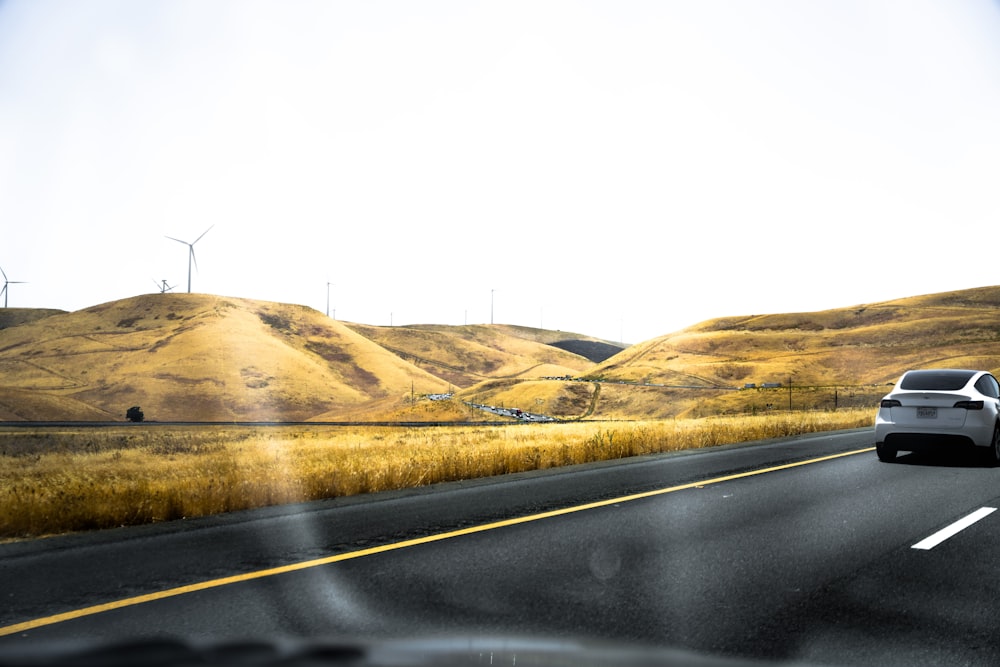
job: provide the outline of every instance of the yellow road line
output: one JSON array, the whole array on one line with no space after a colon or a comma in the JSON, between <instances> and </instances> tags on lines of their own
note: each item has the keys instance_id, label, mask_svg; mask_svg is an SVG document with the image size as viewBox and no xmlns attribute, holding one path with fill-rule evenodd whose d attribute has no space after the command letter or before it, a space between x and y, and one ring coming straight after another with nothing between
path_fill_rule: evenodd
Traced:
<instances>
[{"instance_id":1,"label":"yellow road line","mask_svg":"<svg viewBox=\"0 0 1000 667\"><path fill-rule=\"evenodd\" d=\"M6 636L75 619L154 601L242 582L283 574L410 547L573 513L657 496L688 489L701 487L826 461L873 451L873 447L861 449L777 466L719 477L545 512L475 526L374 547L247 573L220 578L87 607L7 626L0 627L0 636Z\"/></svg>"}]
</instances>

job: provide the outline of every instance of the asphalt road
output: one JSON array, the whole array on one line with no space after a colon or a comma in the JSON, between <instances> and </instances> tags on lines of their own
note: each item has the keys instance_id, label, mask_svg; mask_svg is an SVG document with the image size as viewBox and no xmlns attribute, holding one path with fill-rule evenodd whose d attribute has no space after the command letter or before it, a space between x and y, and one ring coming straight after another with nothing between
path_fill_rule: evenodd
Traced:
<instances>
[{"instance_id":1,"label":"asphalt road","mask_svg":"<svg viewBox=\"0 0 1000 667\"><path fill-rule=\"evenodd\" d=\"M113 642L138 636L232 639L288 637L381 638L416 637L525 637L678 648L704 655L843 665L1000 664L1000 582L996 563L1000 550L1000 512L990 513L928 549L913 546L981 508L1000 508L1000 471L961 456L901 456L896 464L878 463L868 429L572 468L152 526L0 545L0 654L65 639Z\"/></svg>"}]
</instances>

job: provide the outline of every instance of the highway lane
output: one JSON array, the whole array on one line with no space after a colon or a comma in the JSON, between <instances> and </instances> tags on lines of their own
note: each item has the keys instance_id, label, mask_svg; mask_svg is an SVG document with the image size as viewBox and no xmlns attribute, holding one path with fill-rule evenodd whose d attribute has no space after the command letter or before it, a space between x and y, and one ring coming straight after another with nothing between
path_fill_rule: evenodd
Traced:
<instances>
[{"instance_id":1,"label":"highway lane","mask_svg":"<svg viewBox=\"0 0 1000 667\"><path fill-rule=\"evenodd\" d=\"M174 524L0 546L0 571L6 596L1 627L18 630L0 639L0 649L56 638L112 639L157 634L203 637L289 636L384 637L441 635L581 637L684 647L711 654L802 660L824 664L998 664L1000 648L991 628L999 612L993 564L1000 541L1000 513L988 516L930 550L914 550L911 545L980 507L1000 507L1000 472L963 459L905 456L896 464L879 464L871 451L794 466L787 464L871 446L871 431L864 430L534 474ZM62 612L200 582L411 540L597 500L607 502L599 506L269 576L261 576L28 629L16 625ZM624 501L616 497L691 484L683 488ZM746 476L741 473L769 468L773 471Z\"/></svg>"},{"instance_id":2,"label":"highway lane","mask_svg":"<svg viewBox=\"0 0 1000 667\"><path fill-rule=\"evenodd\" d=\"M704 479L718 475L766 467L871 445L869 430L778 441L770 444L730 447L632 459L439 485L434 487L266 509L177 522L0 545L0 578L7 583L8 608L0 608L0 626L69 609L116 599L111 596L138 595L216 577L241 573L500 520Z\"/></svg>"}]
</instances>

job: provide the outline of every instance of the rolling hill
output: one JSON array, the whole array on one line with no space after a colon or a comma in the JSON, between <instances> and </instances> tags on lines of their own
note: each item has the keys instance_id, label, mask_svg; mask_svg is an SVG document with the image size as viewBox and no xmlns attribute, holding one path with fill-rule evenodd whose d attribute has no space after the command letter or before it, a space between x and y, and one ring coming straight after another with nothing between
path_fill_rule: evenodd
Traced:
<instances>
[{"instance_id":1,"label":"rolling hill","mask_svg":"<svg viewBox=\"0 0 1000 667\"><path fill-rule=\"evenodd\" d=\"M447 390L448 383L400 359L347 327L305 307L195 294L154 294L104 304L76 312L55 315L4 330L0 336L0 374L6 394L0 394L0 413L7 419L67 419L71 413L60 414L53 399L87 405L107 419L122 419L128 406L141 405L149 420L304 420L332 410L352 408L405 391L438 392ZM31 396L46 396L45 401L26 400Z\"/></svg>"},{"instance_id":2,"label":"rolling hill","mask_svg":"<svg viewBox=\"0 0 1000 667\"><path fill-rule=\"evenodd\" d=\"M703 322L687 329L639 344L596 366L588 375L622 380L726 386L787 380L791 376L802 384L883 384L894 381L904 369L915 366L982 367L991 371L1000 367L1000 286L922 296L819 312L721 318Z\"/></svg>"},{"instance_id":3,"label":"rolling hill","mask_svg":"<svg viewBox=\"0 0 1000 667\"><path fill-rule=\"evenodd\" d=\"M337 322L308 307L206 295L150 294L71 312L18 313L15 324L0 331L0 420L121 420L129 406L141 405L147 420L240 421L287 421L379 418L396 414L416 396L448 392L494 376L513 377L553 373L580 373L593 366L589 360L538 341L548 334L503 327L371 327ZM466 410L424 410L427 419L470 418Z\"/></svg>"},{"instance_id":4,"label":"rolling hill","mask_svg":"<svg viewBox=\"0 0 1000 667\"><path fill-rule=\"evenodd\" d=\"M758 411L788 406L814 408L872 406L904 369L915 367L974 367L1000 372L1000 287L987 287L809 313L735 316L713 319L621 350L608 342L575 334L504 325L380 327L335 321L308 307L196 294L154 294L103 304L77 312L44 311L9 313L0 323L0 420L122 420L128 406L141 405L148 420L269 421L397 419L443 421L492 418L468 409L461 401L502 405L567 418L642 419ZM424 395L455 392L456 401L420 401Z\"/></svg>"},{"instance_id":5,"label":"rolling hill","mask_svg":"<svg viewBox=\"0 0 1000 667\"><path fill-rule=\"evenodd\" d=\"M509 379L513 378L532 379L545 376L577 375L590 369L594 363L582 356L555 346L568 340L584 344L612 346L604 342L582 336L509 325L468 325L464 326L416 325L401 327L380 327L347 323L348 327L416 365L460 388L465 388L485 380L500 378Z\"/></svg>"},{"instance_id":6,"label":"rolling hill","mask_svg":"<svg viewBox=\"0 0 1000 667\"><path fill-rule=\"evenodd\" d=\"M804 391L813 386L823 396L802 399L815 401L817 407L837 401L844 406L852 397L872 405L905 370L916 367L966 367L1000 371L1000 286L949 292L817 312L718 318L636 345L594 367L585 377L613 382L695 386L707 388L697 400L674 398L672 408L651 413L666 416L743 410L757 402L765 406L781 400L789 382ZM741 388L754 384L754 392L711 393L708 388ZM761 399L761 385L779 383L783 388ZM648 413L639 401L621 408L627 413ZM834 398L833 389L842 388Z\"/></svg>"}]
</instances>

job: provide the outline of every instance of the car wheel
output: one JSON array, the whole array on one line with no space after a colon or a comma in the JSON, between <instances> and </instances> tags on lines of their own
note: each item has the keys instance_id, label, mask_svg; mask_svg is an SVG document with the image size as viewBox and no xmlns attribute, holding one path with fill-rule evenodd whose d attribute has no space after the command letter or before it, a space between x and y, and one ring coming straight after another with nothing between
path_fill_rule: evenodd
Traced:
<instances>
[{"instance_id":1,"label":"car wheel","mask_svg":"<svg viewBox=\"0 0 1000 667\"><path fill-rule=\"evenodd\" d=\"M986 462L988 466L997 467L1000 463L1000 424L995 426L990 446L986 456Z\"/></svg>"},{"instance_id":2,"label":"car wheel","mask_svg":"<svg viewBox=\"0 0 1000 667\"><path fill-rule=\"evenodd\" d=\"M876 452L879 460L883 462L892 462L896 459L897 450L893 447L887 445L883 442L876 442ZM994 438L997 439L997 435L995 434Z\"/></svg>"}]
</instances>

